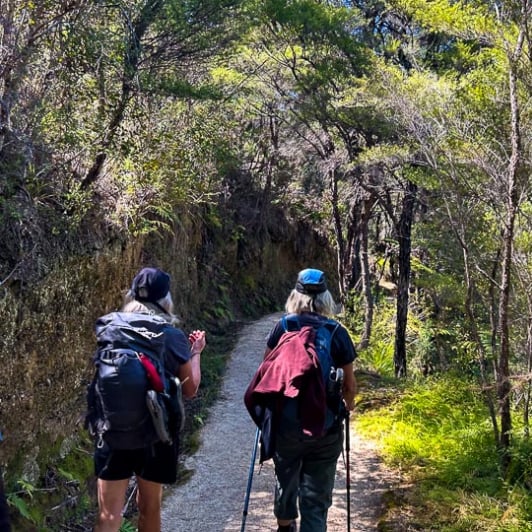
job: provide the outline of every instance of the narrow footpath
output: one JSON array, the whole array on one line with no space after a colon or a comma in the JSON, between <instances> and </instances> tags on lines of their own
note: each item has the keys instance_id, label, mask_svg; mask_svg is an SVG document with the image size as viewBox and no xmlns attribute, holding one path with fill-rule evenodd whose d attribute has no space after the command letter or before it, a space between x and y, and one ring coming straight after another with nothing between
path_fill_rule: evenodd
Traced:
<instances>
[{"instance_id":1,"label":"narrow footpath","mask_svg":"<svg viewBox=\"0 0 532 532\"><path fill-rule=\"evenodd\" d=\"M162 532L237 532L241 530L247 484L256 431L243 403L244 392L262 358L267 334L281 314L273 314L245 326L229 361L219 399L211 409L207 423L202 430L200 448L193 456L184 458L184 467L195 472L186 484L167 489L162 511ZM371 444L359 438L351 427L351 451L349 455L351 478L351 532L377 531L377 521L382 512L382 496L390 488L391 476L382 466ZM274 478L271 460L259 468L258 455L253 474L245 530L251 532L267 532L276 530L276 522L272 512ZM333 505L329 512L328 532L347 531L347 503L345 458L339 459Z\"/></svg>"}]
</instances>

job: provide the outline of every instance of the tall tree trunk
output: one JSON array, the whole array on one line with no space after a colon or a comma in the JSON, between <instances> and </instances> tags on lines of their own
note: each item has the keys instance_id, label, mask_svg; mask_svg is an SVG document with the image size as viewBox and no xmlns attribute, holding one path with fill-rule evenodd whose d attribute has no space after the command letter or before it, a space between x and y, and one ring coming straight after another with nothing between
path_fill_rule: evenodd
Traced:
<instances>
[{"instance_id":1,"label":"tall tree trunk","mask_svg":"<svg viewBox=\"0 0 532 532\"><path fill-rule=\"evenodd\" d=\"M346 243L344 238L342 221L340 212L338 192L338 178L336 169L331 169L329 172L329 185L331 193L331 199L333 226L336 239L338 278L340 297L341 301L345 302L345 297L347 292L347 288L345 282L346 273L343 258L345 254Z\"/></svg>"},{"instance_id":2,"label":"tall tree trunk","mask_svg":"<svg viewBox=\"0 0 532 532\"><path fill-rule=\"evenodd\" d=\"M530 376L532 372L532 318L529 312L529 315L527 326L526 351L527 359L527 373L528 373L525 392L525 401L523 415L524 435L528 440L530 436L530 420L531 388L531 383Z\"/></svg>"},{"instance_id":3,"label":"tall tree trunk","mask_svg":"<svg viewBox=\"0 0 532 532\"><path fill-rule=\"evenodd\" d=\"M521 161L521 139L517 79L517 62L521 56L524 37L524 28L521 28L513 54L509 58L509 88L511 119L511 155L508 169L506 202L507 206L506 218L503 230L501 278L501 293L499 303L500 348L497 366L497 392L498 396L501 427L500 441L501 455L501 464L504 472L507 472L511 460L509 450L511 443L511 432L512 426L510 397L511 389L509 366L510 348L509 313L512 282L511 281L512 257L516 215L518 204L518 177Z\"/></svg>"},{"instance_id":4,"label":"tall tree trunk","mask_svg":"<svg viewBox=\"0 0 532 532\"><path fill-rule=\"evenodd\" d=\"M371 275L369 263L369 223L374 203L374 199L368 199L364 201L362 214L360 222L359 236L360 244L360 257L361 271L362 291L364 299L364 321L361 338L359 345L359 349L364 349L368 347L371 336L374 309L373 296L371 288Z\"/></svg>"},{"instance_id":5,"label":"tall tree trunk","mask_svg":"<svg viewBox=\"0 0 532 532\"><path fill-rule=\"evenodd\" d=\"M454 213L447 202L445 202L449 220L452 228L461 247L464 267L464 278L466 286L466 297L464 307L466 319L466 324L468 332L475 344L477 355L478 353L479 377L481 389L484 395L490 416L494 435L494 443L498 445L500 434L497 416L497 412L493 388L493 377L490 378L486 370L488 358L486 355L486 349L480 334L474 306L475 283L471 271L470 263L471 261L468 247L466 241L466 229L463 220L459 215L455 221ZM491 274L491 279L489 292L490 298L490 321L492 325L492 338L494 337L493 324L496 320L493 310L494 292L496 273L497 269L494 264ZM493 361L495 352L492 348L490 355Z\"/></svg>"},{"instance_id":6,"label":"tall tree trunk","mask_svg":"<svg viewBox=\"0 0 532 532\"><path fill-rule=\"evenodd\" d=\"M363 203L357 195L351 203L345 231L346 235L344 253L342 259L344 265L345 277L345 284L346 292L359 288L361 280L361 263L360 259L361 245L360 232Z\"/></svg>"},{"instance_id":7,"label":"tall tree trunk","mask_svg":"<svg viewBox=\"0 0 532 532\"><path fill-rule=\"evenodd\" d=\"M3 8L4 14L1 18L0 35L0 159L1 161L5 138L8 134L10 126L10 114L12 102L11 93L11 84L14 49L14 31L12 13L13 7L10 2L6 2Z\"/></svg>"},{"instance_id":8,"label":"tall tree trunk","mask_svg":"<svg viewBox=\"0 0 532 532\"><path fill-rule=\"evenodd\" d=\"M277 118L271 104L269 102L266 106L266 115L261 123L261 127L268 129L267 140L260 144L261 160L258 170L261 182L262 192L257 201L258 217L257 226L253 228L257 231L257 237L261 242L267 234L267 219L271 204L271 199L274 181L274 175L279 156L279 127Z\"/></svg>"},{"instance_id":9,"label":"tall tree trunk","mask_svg":"<svg viewBox=\"0 0 532 532\"><path fill-rule=\"evenodd\" d=\"M500 437L501 459L501 464L506 472L510 462L509 450L510 446L510 437L512 426L510 402L511 385L509 368L510 348L509 313L510 296L513 237L515 218L515 210L509 205L504 233L501 281L501 295L499 305L499 317L500 341L499 358L497 364L497 392L499 403L499 407L501 431Z\"/></svg>"},{"instance_id":10,"label":"tall tree trunk","mask_svg":"<svg viewBox=\"0 0 532 532\"><path fill-rule=\"evenodd\" d=\"M411 250L411 229L417 192L417 185L408 181L403 199L401 216L397 228L397 235L399 246L399 262L398 267L399 271L397 289L397 303L394 358L395 377L407 377L406 332L408 315L409 293L409 289L411 266L410 262Z\"/></svg>"}]
</instances>

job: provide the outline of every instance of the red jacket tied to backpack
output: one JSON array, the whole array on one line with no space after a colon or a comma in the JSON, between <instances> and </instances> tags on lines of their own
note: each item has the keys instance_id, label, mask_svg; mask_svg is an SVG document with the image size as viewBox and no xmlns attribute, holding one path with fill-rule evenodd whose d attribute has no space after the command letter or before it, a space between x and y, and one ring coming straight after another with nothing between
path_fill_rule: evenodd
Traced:
<instances>
[{"instance_id":1,"label":"red jacket tied to backpack","mask_svg":"<svg viewBox=\"0 0 532 532\"><path fill-rule=\"evenodd\" d=\"M304 434L308 436L322 436L324 427L326 411L325 389L318 357L314 345L315 330L311 327L304 327L299 331L289 332L283 335L278 345L268 354L259 367L247 389L244 398L245 404L254 422L264 431L264 410L274 408L283 397L290 398L298 397L306 407L301 413L301 423Z\"/></svg>"}]
</instances>

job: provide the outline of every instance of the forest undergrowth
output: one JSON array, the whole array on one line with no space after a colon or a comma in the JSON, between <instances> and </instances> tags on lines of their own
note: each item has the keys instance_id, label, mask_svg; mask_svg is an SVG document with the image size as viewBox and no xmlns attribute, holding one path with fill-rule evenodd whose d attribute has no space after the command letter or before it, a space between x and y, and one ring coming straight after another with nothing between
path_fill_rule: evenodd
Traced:
<instances>
[{"instance_id":1,"label":"forest undergrowth","mask_svg":"<svg viewBox=\"0 0 532 532\"><path fill-rule=\"evenodd\" d=\"M424 379L398 382L363 372L359 375L360 386L356 430L364 437L375 440L387 465L397 470L401 480L400 486L387 499L387 515L383 518L381 530L390 530L389 523L401 521L403 530L448 531L518 532L532 530L532 510L530 442L520 436L520 427L515 428L512 465L506 479L501 475L498 454L487 410L480 397L477 383L464 377L448 374Z\"/></svg>"}]
</instances>

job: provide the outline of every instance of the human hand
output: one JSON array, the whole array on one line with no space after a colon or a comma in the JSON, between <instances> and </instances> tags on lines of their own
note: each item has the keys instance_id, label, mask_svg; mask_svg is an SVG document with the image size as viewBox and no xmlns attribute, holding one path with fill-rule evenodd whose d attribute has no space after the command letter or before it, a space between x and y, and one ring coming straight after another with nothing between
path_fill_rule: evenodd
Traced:
<instances>
[{"instance_id":1,"label":"human hand","mask_svg":"<svg viewBox=\"0 0 532 532\"><path fill-rule=\"evenodd\" d=\"M343 400L345 407L348 412L352 412L355 408L355 393L344 390L343 393Z\"/></svg>"},{"instance_id":2,"label":"human hand","mask_svg":"<svg viewBox=\"0 0 532 532\"><path fill-rule=\"evenodd\" d=\"M346 407L349 412L353 412L355 408L355 402L354 400L352 401L344 403L346 404Z\"/></svg>"},{"instance_id":3,"label":"human hand","mask_svg":"<svg viewBox=\"0 0 532 532\"><path fill-rule=\"evenodd\" d=\"M205 331L198 330L194 330L189 334L188 338L191 344L191 350L193 355L201 353L204 348L206 344Z\"/></svg>"}]
</instances>

